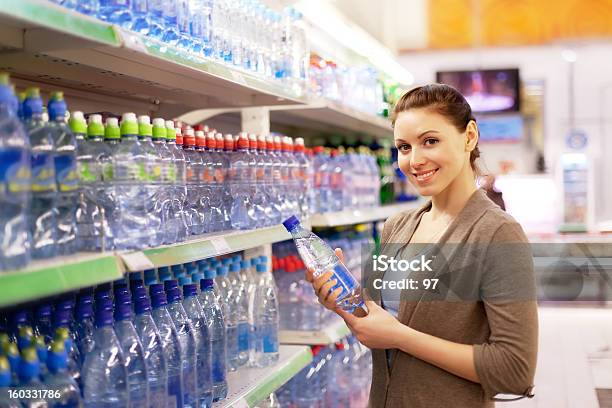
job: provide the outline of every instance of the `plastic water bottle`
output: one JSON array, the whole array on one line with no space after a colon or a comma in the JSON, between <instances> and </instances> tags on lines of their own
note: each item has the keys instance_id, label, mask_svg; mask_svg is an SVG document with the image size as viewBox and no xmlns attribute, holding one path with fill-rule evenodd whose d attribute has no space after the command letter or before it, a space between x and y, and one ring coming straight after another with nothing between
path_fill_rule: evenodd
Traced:
<instances>
[{"instance_id":1,"label":"plastic water bottle","mask_svg":"<svg viewBox=\"0 0 612 408\"><path fill-rule=\"evenodd\" d=\"M176 3L177 16L178 36L177 46L185 50L191 50L193 41L192 42L191 26L192 12L195 11L190 9L190 0L173 0L177 2Z\"/></svg>"},{"instance_id":2,"label":"plastic water bottle","mask_svg":"<svg viewBox=\"0 0 612 408\"><path fill-rule=\"evenodd\" d=\"M142 345L132 322L132 308L128 296L127 301L123 301L115 304L115 331L125 357L125 364L128 375L128 385L130 404L131 407L148 407L150 399L149 392L149 385L148 368L145 361L145 357Z\"/></svg>"},{"instance_id":3,"label":"plastic water bottle","mask_svg":"<svg viewBox=\"0 0 612 408\"><path fill-rule=\"evenodd\" d=\"M211 365L213 388L213 401L218 401L226 398L228 389L226 374L226 361L227 357L226 344L225 322L222 309L214 293L214 273L208 270L206 275L200 282L200 286L201 292L199 296L199 300L209 325L209 330L211 341L211 350L212 354Z\"/></svg>"},{"instance_id":4,"label":"plastic water bottle","mask_svg":"<svg viewBox=\"0 0 612 408\"><path fill-rule=\"evenodd\" d=\"M223 160L223 171L224 177L223 200L224 230L228 230L232 228L231 221L231 212L233 200L231 193L231 185L229 181L230 175L230 169L231 157L235 154L234 149L235 146L232 135L229 134L223 135L220 141L220 134L216 134L215 137L217 142L217 146L222 145L223 150L222 154Z\"/></svg>"},{"instance_id":5,"label":"plastic water bottle","mask_svg":"<svg viewBox=\"0 0 612 408\"><path fill-rule=\"evenodd\" d=\"M211 407L213 398L213 389L211 367L211 338L209 330L210 327L197 296L197 284L185 284L183 288L184 295L183 306L188 317L194 329L196 348L197 372L198 406L203 407Z\"/></svg>"},{"instance_id":6,"label":"plastic water bottle","mask_svg":"<svg viewBox=\"0 0 612 408\"><path fill-rule=\"evenodd\" d=\"M130 0L99 0L98 18L111 24L115 24L129 29L132 21L132 16L130 8Z\"/></svg>"},{"instance_id":7,"label":"plastic water bottle","mask_svg":"<svg viewBox=\"0 0 612 408\"><path fill-rule=\"evenodd\" d=\"M35 311L35 318L36 322L34 328L34 332L35 334L44 336L45 340L48 341L51 339L52 332L51 325L51 304L45 303L38 306Z\"/></svg>"},{"instance_id":8,"label":"plastic water bottle","mask_svg":"<svg viewBox=\"0 0 612 408\"><path fill-rule=\"evenodd\" d=\"M158 178L159 182L156 199L156 207L155 212L160 215L161 230L163 231L160 235L162 244L169 244L177 242L178 238L179 223L179 219L175 217L172 207L172 201L174 193L174 186L176 182L176 168L173 153L167 146L167 133L164 119L156 117L153 121L152 132L153 144L156 150L160 173Z\"/></svg>"},{"instance_id":9,"label":"plastic water bottle","mask_svg":"<svg viewBox=\"0 0 612 408\"><path fill-rule=\"evenodd\" d=\"M94 334L94 347L85 358L82 371L83 383L83 397L85 405L89 407L104 407L129 406L128 380L123 351L113 328L112 310L100 308L96 310L96 330Z\"/></svg>"},{"instance_id":10,"label":"plastic water bottle","mask_svg":"<svg viewBox=\"0 0 612 408\"><path fill-rule=\"evenodd\" d=\"M233 229L248 229L253 228L256 224L256 220L251 200L251 187L254 181L254 159L249 153L249 143L248 136L243 133L239 136L237 150L230 158L229 180L232 198L231 217L231 224Z\"/></svg>"},{"instance_id":11,"label":"plastic water bottle","mask_svg":"<svg viewBox=\"0 0 612 408\"><path fill-rule=\"evenodd\" d=\"M30 139L31 153L31 164L32 190L31 207L29 217L29 231L32 238L32 257L36 259L42 259L54 257L57 253L56 239L57 231L56 215L57 195L57 188L55 178L54 156L55 146L49 126L43 120L43 108L39 88L29 88L23 106L23 110L26 131Z\"/></svg>"},{"instance_id":12,"label":"plastic water bottle","mask_svg":"<svg viewBox=\"0 0 612 408\"><path fill-rule=\"evenodd\" d=\"M12 377L11 372L11 368L8 359L4 356L0 356L0 407L5 408L21 408L20 403L14 399L9 398L8 390L11 385L11 381Z\"/></svg>"},{"instance_id":13,"label":"plastic water bottle","mask_svg":"<svg viewBox=\"0 0 612 408\"><path fill-rule=\"evenodd\" d=\"M70 331L74 334L76 345L79 351L80 359L79 363L82 366L85 356L93 349L94 331L95 331L93 317L93 307L92 300L90 297L89 302L80 302L77 306L75 317L75 321Z\"/></svg>"},{"instance_id":14,"label":"plastic water bottle","mask_svg":"<svg viewBox=\"0 0 612 408\"><path fill-rule=\"evenodd\" d=\"M190 11L190 29L189 33L191 37L191 54L195 56L204 56L204 31L207 23L203 0L188 0L188 8Z\"/></svg>"},{"instance_id":15,"label":"plastic water bottle","mask_svg":"<svg viewBox=\"0 0 612 408\"><path fill-rule=\"evenodd\" d=\"M151 313L159 332L163 351L167 365L168 381L167 397L168 401L168 406L183 407L183 375L182 364L183 364L179 337L178 333L166 308L167 304L167 297L162 284L154 284L149 287L153 309Z\"/></svg>"},{"instance_id":16,"label":"plastic water bottle","mask_svg":"<svg viewBox=\"0 0 612 408\"><path fill-rule=\"evenodd\" d=\"M81 0L77 2L76 6L76 10L81 13L84 14L92 16L96 16L98 14L99 4L99 0Z\"/></svg>"},{"instance_id":17,"label":"plastic water bottle","mask_svg":"<svg viewBox=\"0 0 612 408\"><path fill-rule=\"evenodd\" d=\"M206 147L206 139L204 131L198 129L195 133L196 146L195 149L199 155L201 160L201 165L198 180L197 189L197 193L202 212L202 224L201 233L211 232L211 220L210 199L212 195L211 187L213 182L212 177L213 166L212 159Z\"/></svg>"},{"instance_id":18,"label":"plastic water bottle","mask_svg":"<svg viewBox=\"0 0 612 408\"><path fill-rule=\"evenodd\" d=\"M181 242L185 240L188 235L186 213L184 209L184 205L186 198L186 175L185 158L182 147L182 139L180 145L177 142L177 134L172 121L166 121L166 144L168 149L172 155L173 164L170 168L169 174L174 169L174 181L171 192L169 195L170 200L170 208L171 214L168 215L173 217L171 230L176 225L177 238L175 242Z\"/></svg>"},{"instance_id":19,"label":"plastic water bottle","mask_svg":"<svg viewBox=\"0 0 612 408\"><path fill-rule=\"evenodd\" d=\"M18 119L14 104L15 96L9 84L8 74L0 73L0 204L2 211L0 222L3 226L0 230L0 271L16 269L25 267L30 262L30 241L27 209L29 204L30 181L30 143Z\"/></svg>"},{"instance_id":20,"label":"plastic water bottle","mask_svg":"<svg viewBox=\"0 0 612 408\"><path fill-rule=\"evenodd\" d=\"M177 331L180 345L183 379L183 406L188 407L194 407L196 403L198 394L197 386L196 355L196 342L194 329L182 305L180 292L176 281L168 280L164 282L168 299L168 304L167 309L172 319Z\"/></svg>"},{"instance_id":21,"label":"plastic water bottle","mask_svg":"<svg viewBox=\"0 0 612 408\"><path fill-rule=\"evenodd\" d=\"M164 353L162 340L151 314L151 303L145 292L145 297L141 297L135 300L135 312L134 325L143 348L145 361L148 370L150 406L164 408L167 406L166 398L168 389L168 380L167 361Z\"/></svg>"},{"instance_id":22,"label":"plastic water bottle","mask_svg":"<svg viewBox=\"0 0 612 408\"><path fill-rule=\"evenodd\" d=\"M139 33L143 35L147 35L150 29L150 16L149 12L148 5L149 0L131 0L131 6L132 20L130 24L130 29L135 32Z\"/></svg>"},{"instance_id":23,"label":"plastic water bottle","mask_svg":"<svg viewBox=\"0 0 612 408\"><path fill-rule=\"evenodd\" d=\"M156 237L157 231L150 228L149 223L150 219L146 209L151 207L146 201L149 197L150 190L146 184L148 180L147 164L147 156L138 140L138 125L135 114L127 113L123 115L121 126L121 141L113 153L114 157L113 164L114 181L118 205L117 230L115 234L115 245L117 250L138 249L145 247L149 244L151 237Z\"/></svg>"},{"instance_id":24,"label":"plastic water bottle","mask_svg":"<svg viewBox=\"0 0 612 408\"><path fill-rule=\"evenodd\" d=\"M340 260L331 247L315 234L303 228L296 216L293 216L283 222L283 224L287 230L292 236L300 256L308 268L312 269L314 279L330 270L334 272L332 279L336 279L338 283L331 289L333 291L340 287L342 290L338 296L337 301L338 305L348 311L353 312L356 308L360 308L367 312L365 308L365 304L362 298L360 285L347 268Z\"/></svg>"},{"instance_id":25,"label":"plastic water bottle","mask_svg":"<svg viewBox=\"0 0 612 408\"><path fill-rule=\"evenodd\" d=\"M74 136L66 121L67 108L62 92L53 92L48 104L48 111L50 118L49 126L52 132L55 145L54 163L57 186L57 210L56 214L57 230L57 255L68 255L75 252L77 231L76 220L76 212L79 183L76 158L77 146Z\"/></svg>"},{"instance_id":26,"label":"plastic water bottle","mask_svg":"<svg viewBox=\"0 0 612 408\"><path fill-rule=\"evenodd\" d=\"M256 135L250 133L249 138L249 152L252 158L252 176L253 182L251 190L255 221L255 227L261 227L270 225L269 217L271 214L271 210L269 200L265 190L265 163L262 155L261 157L258 150L258 140Z\"/></svg>"},{"instance_id":27,"label":"plastic water bottle","mask_svg":"<svg viewBox=\"0 0 612 408\"><path fill-rule=\"evenodd\" d=\"M334 212L343 210L344 202L345 183L343 177L342 156L340 156L338 150L332 150L331 157L328 163L330 172L330 188L331 194L330 211Z\"/></svg>"},{"instance_id":28,"label":"plastic water bottle","mask_svg":"<svg viewBox=\"0 0 612 408\"><path fill-rule=\"evenodd\" d=\"M299 199L301 191L300 178L300 166L294 154L294 147L293 140L289 137L282 137L282 151L284 159L287 165L287 170L288 178L287 183L288 187L288 199L290 207L289 207L292 214L299 213L300 209Z\"/></svg>"},{"instance_id":29,"label":"plastic water bottle","mask_svg":"<svg viewBox=\"0 0 612 408\"><path fill-rule=\"evenodd\" d=\"M219 134L220 138L217 138L215 132L208 132L206 136L206 146L208 153L209 162L208 175L210 192L208 197L209 203L209 219L210 225L209 232L223 231L225 228L224 198L226 186L225 182L227 167L229 162L223 153L223 137Z\"/></svg>"},{"instance_id":30,"label":"plastic water bottle","mask_svg":"<svg viewBox=\"0 0 612 408\"><path fill-rule=\"evenodd\" d=\"M25 393L20 399L22 406L31 406L44 405L44 400L40 396L40 392L38 395L34 394L35 390L40 390L43 386L39 379L40 373L40 363L38 360L36 349L33 347L27 347L22 350L18 373L19 379L19 390L29 391L30 389L34 396L34 398L27 398L27 393Z\"/></svg>"},{"instance_id":31,"label":"plastic water bottle","mask_svg":"<svg viewBox=\"0 0 612 408\"><path fill-rule=\"evenodd\" d=\"M229 307L231 316L228 318L236 323L237 337L237 350L233 351L235 360L235 364L239 367L245 365L249 360L249 335L250 331L249 320L249 302L247 289L239 275L240 271L240 265L237 261L230 265L230 271L228 278L230 282L232 297L228 300L232 302Z\"/></svg>"},{"instance_id":32,"label":"plastic water bottle","mask_svg":"<svg viewBox=\"0 0 612 408\"><path fill-rule=\"evenodd\" d=\"M149 238L149 246L154 247L161 245L164 240L164 230L162 224L162 210L160 200L160 192L163 192L162 179L163 159L152 142L152 127L149 116L143 115L138 118L138 140L145 155L146 192L145 202L147 217L147 226L148 230L154 232Z\"/></svg>"},{"instance_id":33,"label":"plastic water bottle","mask_svg":"<svg viewBox=\"0 0 612 408\"><path fill-rule=\"evenodd\" d=\"M200 191L200 185L201 175L204 170L204 166L201 155L196 149L196 141L194 129L187 128L183 138L183 146L186 163L187 196L186 200L187 204L188 224L190 234L197 235L204 233L204 216L205 212L203 204L201 200Z\"/></svg>"},{"instance_id":34,"label":"plastic water bottle","mask_svg":"<svg viewBox=\"0 0 612 408\"><path fill-rule=\"evenodd\" d=\"M257 278L257 285L254 297L253 311L253 320L255 335L255 344L256 366L263 367L275 364L278 360L279 356L279 344L278 340L279 318L278 303L276 289L265 276L266 270L266 265L262 263L256 266Z\"/></svg>"},{"instance_id":35,"label":"plastic water bottle","mask_svg":"<svg viewBox=\"0 0 612 408\"><path fill-rule=\"evenodd\" d=\"M70 376L67 371L68 363L68 356L62 342L53 342L48 353L47 362L47 366L49 374L44 377L44 387L49 390L55 393L54 397L46 399L50 407L67 407L65 408L80 407L82 404L80 390L78 385ZM60 398L53 398L58 395Z\"/></svg>"},{"instance_id":36,"label":"plastic water bottle","mask_svg":"<svg viewBox=\"0 0 612 408\"><path fill-rule=\"evenodd\" d=\"M332 195L330 181L330 172L329 157L325 152L323 146L318 146L314 148L315 155L313 164L314 172L314 185L316 201L314 211L317 213L323 213L331 211Z\"/></svg>"},{"instance_id":37,"label":"plastic water bottle","mask_svg":"<svg viewBox=\"0 0 612 408\"><path fill-rule=\"evenodd\" d=\"M162 1L163 8L162 12L164 32L162 37L162 41L171 45L176 45L179 39L178 23L177 14L178 0L169 0L167 1Z\"/></svg>"},{"instance_id":38,"label":"plastic water bottle","mask_svg":"<svg viewBox=\"0 0 612 408\"><path fill-rule=\"evenodd\" d=\"M298 189L297 187L298 194L299 212L301 219L306 219L309 215L310 210L309 205L309 198L312 187L311 183L313 175L312 167L310 161L305 153L304 138L296 138L294 145L294 157L298 167Z\"/></svg>"}]
</instances>

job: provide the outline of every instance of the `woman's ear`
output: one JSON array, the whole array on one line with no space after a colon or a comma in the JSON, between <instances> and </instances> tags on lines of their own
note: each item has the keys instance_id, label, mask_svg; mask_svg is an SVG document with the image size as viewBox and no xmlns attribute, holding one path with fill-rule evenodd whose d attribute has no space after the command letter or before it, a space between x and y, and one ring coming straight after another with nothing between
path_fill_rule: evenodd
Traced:
<instances>
[{"instance_id":1,"label":"woman's ear","mask_svg":"<svg viewBox=\"0 0 612 408\"><path fill-rule=\"evenodd\" d=\"M470 120L467 126L466 131L466 151L470 152L475 149L479 138L478 128L474 120Z\"/></svg>"}]
</instances>

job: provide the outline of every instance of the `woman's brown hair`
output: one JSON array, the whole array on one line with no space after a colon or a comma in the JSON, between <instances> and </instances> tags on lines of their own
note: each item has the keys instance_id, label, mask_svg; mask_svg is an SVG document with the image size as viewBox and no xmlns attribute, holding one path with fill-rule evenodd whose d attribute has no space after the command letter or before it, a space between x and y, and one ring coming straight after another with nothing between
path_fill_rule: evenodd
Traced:
<instances>
[{"instance_id":1,"label":"woman's brown hair","mask_svg":"<svg viewBox=\"0 0 612 408\"><path fill-rule=\"evenodd\" d=\"M416 108L424 108L429 109L443 116L461 132L465 131L470 121L476 121L470 106L461 93L451 86L443 84L430 84L414 88L407 92L399 99L395 105L391 117L393 126L399 113ZM470 154L470 165L477 176L480 173L475 161L481 155L477 144Z\"/></svg>"}]
</instances>

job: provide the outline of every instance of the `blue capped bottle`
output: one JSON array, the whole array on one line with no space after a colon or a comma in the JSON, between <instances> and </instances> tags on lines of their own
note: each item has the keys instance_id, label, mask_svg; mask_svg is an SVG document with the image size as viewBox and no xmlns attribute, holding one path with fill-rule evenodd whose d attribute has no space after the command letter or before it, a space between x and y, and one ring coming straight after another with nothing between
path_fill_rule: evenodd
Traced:
<instances>
[{"instance_id":1,"label":"blue capped bottle","mask_svg":"<svg viewBox=\"0 0 612 408\"><path fill-rule=\"evenodd\" d=\"M49 406L54 407L76 408L82 406L81 396L79 387L72 377L67 373L68 363L68 355L62 342L53 342L48 353L47 362L48 373L44 379L44 387L54 393L47 399Z\"/></svg>"},{"instance_id":2,"label":"blue capped bottle","mask_svg":"<svg viewBox=\"0 0 612 408\"><path fill-rule=\"evenodd\" d=\"M271 281L265 277L266 267L265 263L261 263L256 266L257 278L257 287L253 298L254 304L251 306L253 310L253 317L256 366L263 367L271 365L277 362L279 357L279 345L278 341L279 319L278 303L276 289Z\"/></svg>"},{"instance_id":3,"label":"blue capped bottle","mask_svg":"<svg viewBox=\"0 0 612 408\"><path fill-rule=\"evenodd\" d=\"M29 263L31 245L28 221L28 209L31 184L30 175L30 142L17 116L14 93L9 84L9 76L5 73L0 73L0 204L2 211L0 218L0 224L4 226L0 230L0 271L16 269L25 267Z\"/></svg>"},{"instance_id":4,"label":"blue capped bottle","mask_svg":"<svg viewBox=\"0 0 612 408\"><path fill-rule=\"evenodd\" d=\"M18 373L19 379L19 390L23 390L25 391L20 398L22 406L44 406L44 400L40 394L41 393L36 394L35 391L40 390L43 386L40 380L40 363L38 360L36 349L33 347L27 347L22 350ZM30 389L30 393L26 392Z\"/></svg>"},{"instance_id":5,"label":"blue capped bottle","mask_svg":"<svg viewBox=\"0 0 612 408\"><path fill-rule=\"evenodd\" d=\"M98 17L100 20L126 28L130 28L132 17L130 6L130 0L99 0Z\"/></svg>"},{"instance_id":6,"label":"blue capped bottle","mask_svg":"<svg viewBox=\"0 0 612 408\"><path fill-rule=\"evenodd\" d=\"M11 373L11 368L7 357L0 355L0 407L5 408L21 408L20 403L16 400L10 398L8 394L8 390L11 385L12 376Z\"/></svg>"}]
</instances>

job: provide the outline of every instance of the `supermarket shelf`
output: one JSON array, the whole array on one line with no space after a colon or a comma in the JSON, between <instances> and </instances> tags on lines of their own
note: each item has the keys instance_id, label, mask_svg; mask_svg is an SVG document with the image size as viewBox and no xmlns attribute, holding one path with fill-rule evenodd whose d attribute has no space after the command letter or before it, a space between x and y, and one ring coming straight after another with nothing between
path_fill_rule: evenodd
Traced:
<instances>
[{"instance_id":1,"label":"supermarket shelf","mask_svg":"<svg viewBox=\"0 0 612 408\"><path fill-rule=\"evenodd\" d=\"M18 78L62 87L70 96L70 89L85 90L98 94L126 98L149 103L152 109L168 116L176 116L194 108L209 107L235 107L301 103L307 102L301 91L259 78L246 72L230 68L214 61L191 58L187 53L70 10L44 0L5 0L0 7L0 48L3 52L0 67Z\"/></svg>"},{"instance_id":2,"label":"supermarket shelf","mask_svg":"<svg viewBox=\"0 0 612 408\"><path fill-rule=\"evenodd\" d=\"M9 306L98 284L115 280L123 276L123 268L119 261L113 254L104 253L102 254L78 254L68 257L60 257L47 261L38 261L31 264L27 269L0 274L0 307Z\"/></svg>"},{"instance_id":3,"label":"supermarket shelf","mask_svg":"<svg viewBox=\"0 0 612 408\"><path fill-rule=\"evenodd\" d=\"M349 334L351 332L342 319L336 319L325 328L319 331L294 331L285 330L279 332L279 341L284 344L320 345L325 345L337 342Z\"/></svg>"},{"instance_id":4,"label":"supermarket shelf","mask_svg":"<svg viewBox=\"0 0 612 408\"><path fill-rule=\"evenodd\" d=\"M289 234L281 224L276 226L244 231L230 231L222 234L216 233L211 235L199 237L193 240L178 244L143 250L141 253L150 261L148 268L170 265L188 262L243 250L263 245L286 240L291 238ZM138 265L131 267L127 264L127 269L137 271L147 268Z\"/></svg>"},{"instance_id":5,"label":"supermarket shelf","mask_svg":"<svg viewBox=\"0 0 612 408\"><path fill-rule=\"evenodd\" d=\"M331 227L371 222L387 219L389 217L400 212L418 208L425 202L421 199L408 202L392 204L374 208L366 208L362 209L318 214L314 214L310 220L312 227Z\"/></svg>"},{"instance_id":6,"label":"supermarket shelf","mask_svg":"<svg viewBox=\"0 0 612 408\"><path fill-rule=\"evenodd\" d=\"M391 138L393 134L391 123L388 119L368 114L346 106L330 101L317 101L304 106L300 105L292 106L282 106L270 107L271 112L270 117L272 124L276 123L288 126L310 129L318 131L347 131L375 136L381 138Z\"/></svg>"},{"instance_id":7,"label":"supermarket shelf","mask_svg":"<svg viewBox=\"0 0 612 408\"><path fill-rule=\"evenodd\" d=\"M245 368L228 374L228 397L224 400L217 403L213 404L213 408L235 407L234 408L252 407L264 399L271 393L279 388L294 376L312 361L312 354L309 347L301 346L290 346L280 345L280 357L278 363L274 366L263 368Z\"/></svg>"}]
</instances>

